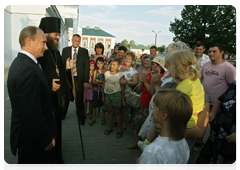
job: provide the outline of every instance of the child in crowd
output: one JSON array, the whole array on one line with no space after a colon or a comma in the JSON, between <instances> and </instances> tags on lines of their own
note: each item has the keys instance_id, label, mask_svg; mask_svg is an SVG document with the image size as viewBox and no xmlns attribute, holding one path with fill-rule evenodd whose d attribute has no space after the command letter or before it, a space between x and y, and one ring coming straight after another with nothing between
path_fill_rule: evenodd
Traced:
<instances>
[{"instance_id":1,"label":"child in crowd","mask_svg":"<svg viewBox=\"0 0 240 170\"><path fill-rule=\"evenodd\" d=\"M88 114L91 119L92 115L92 108L93 92L93 86L92 84L93 74L95 66L95 62L91 61L90 64L89 82L89 87L87 90L85 87L84 91L85 107L84 106L85 110L84 108L85 117L87 117L87 103L89 103L89 112Z\"/></svg>"},{"instance_id":2,"label":"child in crowd","mask_svg":"<svg viewBox=\"0 0 240 170\"><path fill-rule=\"evenodd\" d=\"M94 72L93 75L93 118L89 123L90 127L91 126L96 122L96 108L98 108L98 113L100 118L100 110L103 105L102 98L102 86L104 78L104 73L106 72L106 68L104 66L104 61L103 57L99 57L96 59L96 63L97 67ZM105 112L106 111L102 110L102 124L105 124Z\"/></svg>"},{"instance_id":3,"label":"child in crowd","mask_svg":"<svg viewBox=\"0 0 240 170\"><path fill-rule=\"evenodd\" d=\"M122 123L121 110L121 106L125 107L125 103L124 98L125 94L124 85L120 84L120 80L122 76L120 72L119 74L118 68L119 68L121 64L121 60L118 58L114 58L111 62L110 71L105 72L104 76L105 76L103 85L104 91L102 95L102 100L103 102L106 98L106 102L108 113L108 129L103 133L106 135L110 134L113 130L112 127L113 113L114 111L117 122L118 127L118 131L116 135L116 138L121 138L122 136L122 131L121 127Z\"/></svg>"},{"instance_id":4,"label":"child in crowd","mask_svg":"<svg viewBox=\"0 0 240 170\"><path fill-rule=\"evenodd\" d=\"M198 118L198 113L200 113L204 108L204 90L202 85L199 79L200 74L198 70L198 63L195 56L194 56L190 50L184 50L178 50L169 54L166 61L169 69L169 73L173 79L174 81L178 83L176 89L186 94L191 98L193 105L193 110L192 115L188 123L187 124L187 128L193 128L196 126ZM145 146L150 144L157 136L157 132L155 132L154 127L152 127L149 132L147 138L143 143L143 146L140 141L138 144L141 148L143 150ZM191 140L187 140L188 144L190 145ZM171 106L175 108L175 105Z\"/></svg>"},{"instance_id":5,"label":"child in crowd","mask_svg":"<svg viewBox=\"0 0 240 170\"><path fill-rule=\"evenodd\" d=\"M173 89L166 89L164 90L160 90L154 99L153 117L153 121L157 123L161 124L162 127L161 134L158 134L158 136L150 145L146 146L140 158L137 159L136 163L145 164L186 164L189 158L190 153L188 145L185 139L184 139L186 131L187 123L191 117L193 109L192 106L192 102L190 98L185 94L177 90Z\"/></svg>"}]
</instances>

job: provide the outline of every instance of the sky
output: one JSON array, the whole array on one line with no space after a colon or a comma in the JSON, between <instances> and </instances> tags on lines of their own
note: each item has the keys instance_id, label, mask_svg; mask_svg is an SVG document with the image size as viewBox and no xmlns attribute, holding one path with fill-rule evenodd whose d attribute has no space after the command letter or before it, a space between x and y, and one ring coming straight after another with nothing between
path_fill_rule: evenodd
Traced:
<instances>
[{"instance_id":1,"label":"sky","mask_svg":"<svg viewBox=\"0 0 240 170\"><path fill-rule=\"evenodd\" d=\"M145 46L155 44L155 33L157 33L157 40L156 45L159 46L165 45L166 46L173 41L174 34L169 31L170 22L174 22L174 18L181 19L181 12L184 7L183 5L79 5L79 26L84 27L89 26L92 28L97 27L116 37L116 42L119 43L125 39L130 43L130 40L134 40L136 44L141 44Z\"/></svg>"}]
</instances>

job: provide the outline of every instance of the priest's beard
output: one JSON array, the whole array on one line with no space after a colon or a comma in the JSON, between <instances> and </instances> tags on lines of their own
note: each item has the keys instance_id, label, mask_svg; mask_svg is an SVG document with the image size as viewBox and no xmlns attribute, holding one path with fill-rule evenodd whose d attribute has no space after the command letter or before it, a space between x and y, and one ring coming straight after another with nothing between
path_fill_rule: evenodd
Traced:
<instances>
[{"instance_id":1,"label":"priest's beard","mask_svg":"<svg viewBox=\"0 0 240 170\"><path fill-rule=\"evenodd\" d=\"M54 42L54 38L50 37L52 36L47 36L47 44L48 48L56 52L58 51L59 44L58 40L57 42Z\"/></svg>"}]
</instances>

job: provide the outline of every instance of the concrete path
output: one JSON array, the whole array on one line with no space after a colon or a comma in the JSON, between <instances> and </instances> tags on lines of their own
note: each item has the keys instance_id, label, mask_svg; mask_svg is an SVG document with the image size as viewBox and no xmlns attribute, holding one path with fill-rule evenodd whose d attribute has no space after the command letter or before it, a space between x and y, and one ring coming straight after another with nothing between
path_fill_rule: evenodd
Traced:
<instances>
[{"instance_id":1,"label":"concrete path","mask_svg":"<svg viewBox=\"0 0 240 170\"><path fill-rule=\"evenodd\" d=\"M89 118L86 119L86 124L83 126L81 126L85 156L85 161L83 158L82 150L79 133L75 106L74 102L70 102L69 109L66 117L62 123L62 151L63 159L66 164L134 164L137 158L141 155L141 151L139 148L135 149L126 149L126 145L128 145L134 142L134 137L132 127L128 122L127 126L127 130L123 134L122 138L116 138L117 126L113 127L113 132L108 135L104 135L104 131L107 129L108 125L101 125L101 118L97 118L96 123L92 126L88 126ZM6 79L7 74L5 72L4 83L4 158L6 163L11 164L17 164L17 158L11 154L10 145L10 131L11 109L10 101L8 96ZM195 151L196 159L201 148L195 146ZM209 128L204 138L205 141L209 133ZM105 119L107 121L107 115Z\"/></svg>"}]
</instances>

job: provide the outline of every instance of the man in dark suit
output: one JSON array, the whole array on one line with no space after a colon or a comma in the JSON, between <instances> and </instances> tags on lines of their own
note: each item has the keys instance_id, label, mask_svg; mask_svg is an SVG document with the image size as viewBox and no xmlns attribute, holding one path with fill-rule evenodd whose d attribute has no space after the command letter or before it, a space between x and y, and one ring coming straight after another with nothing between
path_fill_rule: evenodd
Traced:
<instances>
[{"instance_id":1,"label":"man in dark suit","mask_svg":"<svg viewBox=\"0 0 240 170\"><path fill-rule=\"evenodd\" d=\"M21 46L21 50L10 66L7 83L8 91L11 103L12 111L11 123L10 142L12 152L15 157L18 149L18 164L31 164L54 163L53 155L51 150L55 145L55 141L57 133L57 127L56 122L52 113L51 98L51 94L47 80L36 58L38 58L43 56L44 51L48 49L46 45L46 38L42 30L36 27L28 26L22 30L19 37L19 41Z\"/></svg>"},{"instance_id":2,"label":"man in dark suit","mask_svg":"<svg viewBox=\"0 0 240 170\"><path fill-rule=\"evenodd\" d=\"M89 58L88 50L79 46L80 42L81 42L81 38L78 34L74 34L72 40L72 46L66 47L63 49L62 53L62 57L63 63L66 63L66 61L69 57L71 59L72 67L73 65L74 76L74 80L76 92L76 100L77 104L78 117L82 125L86 124L85 123L84 107L84 103L83 98L84 88L88 88L89 84L89 73L90 69ZM67 73L69 81L72 82L71 74L71 70L68 70Z\"/></svg>"}]
</instances>

